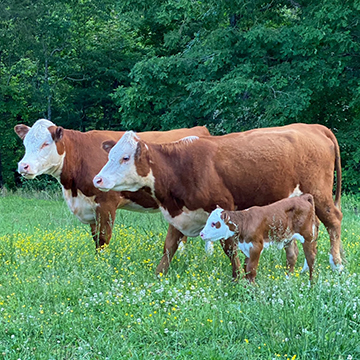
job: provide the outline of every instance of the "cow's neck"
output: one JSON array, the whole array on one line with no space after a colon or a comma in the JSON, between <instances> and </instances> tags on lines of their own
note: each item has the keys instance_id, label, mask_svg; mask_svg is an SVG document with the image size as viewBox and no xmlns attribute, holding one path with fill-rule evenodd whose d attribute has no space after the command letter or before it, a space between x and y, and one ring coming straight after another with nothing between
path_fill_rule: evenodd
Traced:
<instances>
[{"instance_id":1,"label":"cow's neck","mask_svg":"<svg viewBox=\"0 0 360 360\"><path fill-rule=\"evenodd\" d=\"M174 216L178 215L184 207L192 208L186 202L187 198L186 194L187 190L184 184L194 182L190 177L190 172L184 172L182 166L183 160L180 153L166 146L158 145L153 145L152 152L150 149L150 165L155 181L155 190L154 195L160 206L168 210L171 215ZM187 165L191 168L191 164Z\"/></svg>"},{"instance_id":2,"label":"cow's neck","mask_svg":"<svg viewBox=\"0 0 360 360\"><path fill-rule=\"evenodd\" d=\"M65 155L62 169L60 177L60 182L62 186L66 189L72 189L73 196L77 196L77 191L79 188L79 178L86 169L87 163L83 153L79 150L84 149L83 144L83 138L82 133L70 130L64 130L64 134L62 140L64 144L65 151ZM81 184L83 185L90 181L91 182L92 178L89 180L85 175L81 180ZM91 158L91 154L86 153L87 158Z\"/></svg>"}]
</instances>

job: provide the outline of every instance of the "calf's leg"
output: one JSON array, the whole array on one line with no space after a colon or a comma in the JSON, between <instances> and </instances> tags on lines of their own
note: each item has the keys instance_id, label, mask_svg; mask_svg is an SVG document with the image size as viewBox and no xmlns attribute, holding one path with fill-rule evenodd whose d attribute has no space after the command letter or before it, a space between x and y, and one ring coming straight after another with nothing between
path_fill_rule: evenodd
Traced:
<instances>
[{"instance_id":1,"label":"calf's leg","mask_svg":"<svg viewBox=\"0 0 360 360\"><path fill-rule=\"evenodd\" d=\"M296 263L299 251L296 241L297 240L293 240L285 247L286 255L287 266L289 270L289 272L294 272L294 268Z\"/></svg>"},{"instance_id":2,"label":"calf's leg","mask_svg":"<svg viewBox=\"0 0 360 360\"><path fill-rule=\"evenodd\" d=\"M263 244L260 242L253 242L254 246L250 249L250 257L248 263L247 261L246 274L246 278L251 282L255 282L255 278L257 273L257 269L261 253L263 248Z\"/></svg>"},{"instance_id":3,"label":"calf's leg","mask_svg":"<svg viewBox=\"0 0 360 360\"><path fill-rule=\"evenodd\" d=\"M240 270L240 261L237 255L237 245L235 241L231 237L226 240L220 240L220 242L225 253L229 258L231 262L232 266L232 274L233 280L237 280L239 276Z\"/></svg>"}]
</instances>

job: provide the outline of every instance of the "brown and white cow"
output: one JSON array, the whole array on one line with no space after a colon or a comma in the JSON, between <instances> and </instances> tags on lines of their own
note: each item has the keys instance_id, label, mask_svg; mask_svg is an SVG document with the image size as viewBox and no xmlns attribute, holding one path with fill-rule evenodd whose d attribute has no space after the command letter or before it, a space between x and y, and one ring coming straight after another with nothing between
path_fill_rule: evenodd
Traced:
<instances>
[{"instance_id":1,"label":"brown and white cow","mask_svg":"<svg viewBox=\"0 0 360 360\"><path fill-rule=\"evenodd\" d=\"M293 241L298 240L302 243L305 255L305 258L309 268L310 280L312 279L313 269L316 252L317 225L315 214L314 200L312 194L305 194L298 197L292 197L280 200L267 206L255 206L245 210L239 211L227 211L220 208L215 209L208 218L205 226L200 233L201 238L206 241L216 241L224 239L232 238L240 250L244 253L245 257L244 269L246 274L246 278L251 282L255 281L257 267L263 248L273 244L277 245L280 249L289 246ZM290 272L293 272L296 261L296 256L287 260Z\"/></svg>"},{"instance_id":2,"label":"brown and white cow","mask_svg":"<svg viewBox=\"0 0 360 360\"><path fill-rule=\"evenodd\" d=\"M114 146L109 153L109 161L94 179L94 185L103 190L134 191L146 187L157 202L165 218L174 227L165 240L164 253L156 272L166 272L182 235L197 236L205 224L208 216L218 205L226 210L245 209L255 205L260 207L288 197L298 185L303 193L309 193L314 196L316 215L325 226L330 236L330 264L335 269L341 267L340 251L342 214L340 210L341 175L340 154L336 138L329 129L321 125L293 124L287 126L271 128L257 129L245 132L205 138L194 138L169 144L157 145L143 142L134 132L127 132L118 143L111 141L103 143L106 150ZM239 260L233 254L236 248L232 240L228 238L222 246L232 262L234 278L240 266ZM337 174L337 185L334 205L332 194L335 169Z\"/></svg>"},{"instance_id":3,"label":"brown and white cow","mask_svg":"<svg viewBox=\"0 0 360 360\"><path fill-rule=\"evenodd\" d=\"M118 208L134 211L148 212L159 211L157 202L149 194L149 189L144 188L134 192L118 192L112 191L105 193L93 186L92 179L107 161L107 154L101 150L101 143L109 139L116 141L120 139L124 132L105 131L91 131L83 133L78 131L64 129L45 119L39 119L31 128L21 124L15 126L15 131L19 137L23 139L26 152L24 157L18 164L18 172L26 178L31 179L41 174L49 174L58 179L61 184L64 197L70 209L80 221L91 226L91 230L97 248L110 243L116 209ZM197 127L190 129L182 129L160 132L147 132L139 133L140 138L150 142L160 143L177 140L189 135L210 135L206 127ZM169 234L173 232L172 226L169 226Z\"/></svg>"}]
</instances>

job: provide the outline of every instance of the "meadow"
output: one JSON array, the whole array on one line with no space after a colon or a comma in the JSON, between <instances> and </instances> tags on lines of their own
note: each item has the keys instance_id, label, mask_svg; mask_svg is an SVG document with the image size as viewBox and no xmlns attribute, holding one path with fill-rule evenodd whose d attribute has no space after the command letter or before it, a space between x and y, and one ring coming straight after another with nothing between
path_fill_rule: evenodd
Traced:
<instances>
[{"instance_id":1,"label":"meadow","mask_svg":"<svg viewBox=\"0 0 360 360\"><path fill-rule=\"evenodd\" d=\"M256 285L249 285L244 280L234 283L231 278L231 265L218 243L212 256L205 254L204 244L200 238L190 238L184 250L176 254L168 274L155 277L155 269L161 257L167 225L159 214L142 214L118 211L112 241L104 251L96 253L88 226L81 224L69 211L60 196L3 194L0 199L0 359L189 359L360 359L360 224L357 210L359 203L355 197L344 196L342 203L343 214L342 239L346 264L341 274L331 271L329 264L329 239L324 227L320 229L314 284L309 286L308 273L300 274L304 258L301 248L295 273L286 278L285 263L285 252L271 248L263 252L260 262Z\"/></svg>"}]
</instances>

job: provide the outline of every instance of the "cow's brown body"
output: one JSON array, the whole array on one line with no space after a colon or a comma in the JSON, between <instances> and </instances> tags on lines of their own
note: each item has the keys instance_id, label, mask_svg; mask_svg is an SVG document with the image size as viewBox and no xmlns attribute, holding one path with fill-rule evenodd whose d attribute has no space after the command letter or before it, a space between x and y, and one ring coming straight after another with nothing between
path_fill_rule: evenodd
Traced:
<instances>
[{"instance_id":1,"label":"cow's brown body","mask_svg":"<svg viewBox=\"0 0 360 360\"><path fill-rule=\"evenodd\" d=\"M342 214L340 208L341 173L339 148L336 138L330 130L320 125L293 124L284 127L257 129L245 132L162 145L150 144L137 140L135 163L139 179L149 176L153 177L153 195L166 219L175 229L168 233L165 243L163 257L157 269L158 272L166 272L182 235L197 236L205 224L208 214L218 206L227 210L245 209L255 205L263 206L288 197L299 184L302 193L310 193L314 196L316 215L324 224L330 236L330 260L334 267L341 266L340 243ZM238 259L234 256L234 243L228 239L224 244L224 249L231 259L233 267L234 278L240 266ZM337 182L335 204L332 195L335 169L337 174ZM103 170L93 182L103 183L104 176Z\"/></svg>"},{"instance_id":2,"label":"cow's brown body","mask_svg":"<svg viewBox=\"0 0 360 360\"><path fill-rule=\"evenodd\" d=\"M247 279L251 281L255 281L256 271L262 250L271 242L279 247L288 246L297 239L302 242L306 260L309 267L310 277L312 280L313 268L316 252L317 225L315 215L315 210L313 196L310 194L306 194L299 197L293 197L281 200L266 206L257 206L241 211L222 211L221 217L230 230L234 232L233 239L243 251L246 256L244 267ZM293 257L287 258L288 266L291 273L294 269L297 254Z\"/></svg>"},{"instance_id":3,"label":"cow's brown body","mask_svg":"<svg viewBox=\"0 0 360 360\"><path fill-rule=\"evenodd\" d=\"M157 202L149 194L146 189L135 192L121 192L110 191L105 193L93 186L92 179L107 161L107 154L101 148L102 142L109 139L118 141L125 132L103 131L91 131L83 133L75 130L68 130L55 126L49 126L49 130L55 142L58 153L65 154L59 179L63 189L63 193L71 211L83 222L91 226L92 234L97 248L109 243L111 238L116 209L124 209L134 211L159 211ZM196 127L189 129L182 129L160 132L145 132L137 134L144 140L155 143L171 142L192 135L210 135L206 127ZM18 125L15 130L20 137L24 138L29 128L23 125ZM173 231L170 226L169 232Z\"/></svg>"}]
</instances>

